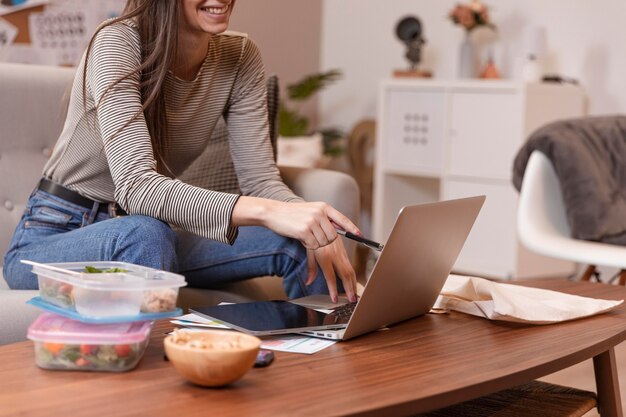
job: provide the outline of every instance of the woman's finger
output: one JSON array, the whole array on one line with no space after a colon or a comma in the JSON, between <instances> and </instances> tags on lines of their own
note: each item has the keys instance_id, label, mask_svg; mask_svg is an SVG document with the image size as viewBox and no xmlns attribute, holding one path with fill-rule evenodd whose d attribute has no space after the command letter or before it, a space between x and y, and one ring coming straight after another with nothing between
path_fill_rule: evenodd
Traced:
<instances>
[{"instance_id":1,"label":"woman's finger","mask_svg":"<svg viewBox=\"0 0 626 417\"><path fill-rule=\"evenodd\" d=\"M326 213L331 222L337 225L342 229L350 232L360 236L362 234L359 228L347 217L337 210L331 206L327 206Z\"/></svg>"},{"instance_id":2,"label":"woman's finger","mask_svg":"<svg viewBox=\"0 0 626 417\"><path fill-rule=\"evenodd\" d=\"M356 274L354 269L348 258L342 241L338 239L335 249L335 255L333 259L334 269L342 281L346 294L351 302L356 302L357 298L357 293L356 291L357 287Z\"/></svg>"},{"instance_id":3,"label":"woman's finger","mask_svg":"<svg viewBox=\"0 0 626 417\"><path fill-rule=\"evenodd\" d=\"M329 244L333 242L337 239L337 233L336 228L331 221L327 218L322 221L320 225L322 229Z\"/></svg>"},{"instance_id":4,"label":"woman's finger","mask_svg":"<svg viewBox=\"0 0 626 417\"><path fill-rule=\"evenodd\" d=\"M304 285L311 285L315 280L317 276L317 262L315 256L315 251L308 249L307 252L307 272L308 270L307 278Z\"/></svg>"},{"instance_id":5,"label":"woman's finger","mask_svg":"<svg viewBox=\"0 0 626 417\"><path fill-rule=\"evenodd\" d=\"M336 303L338 299L337 282L337 278L334 270L332 261L329 256L324 256L320 253L316 252L316 259L324 276L326 282L332 302ZM322 248L321 251L325 251Z\"/></svg>"},{"instance_id":6,"label":"woman's finger","mask_svg":"<svg viewBox=\"0 0 626 417\"><path fill-rule=\"evenodd\" d=\"M341 271L338 271L340 279L342 280L343 286L347 296L350 302L357 302L357 296L356 275L354 270L350 265L349 268L342 268Z\"/></svg>"},{"instance_id":7,"label":"woman's finger","mask_svg":"<svg viewBox=\"0 0 626 417\"><path fill-rule=\"evenodd\" d=\"M320 248L321 247L328 245L330 242L324 229L320 224L315 224L317 225L312 226L311 231L315 238Z\"/></svg>"}]
</instances>

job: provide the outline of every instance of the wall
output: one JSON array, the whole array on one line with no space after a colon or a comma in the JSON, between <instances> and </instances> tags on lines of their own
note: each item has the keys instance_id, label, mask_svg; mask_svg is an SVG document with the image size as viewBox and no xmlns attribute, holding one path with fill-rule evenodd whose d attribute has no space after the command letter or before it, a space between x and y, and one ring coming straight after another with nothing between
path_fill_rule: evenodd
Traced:
<instances>
[{"instance_id":1,"label":"wall","mask_svg":"<svg viewBox=\"0 0 626 417\"><path fill-rule=\"evenodd\" d=\"M276 73L279 77L282 87L318 70L320 66L320 35L322 3L317 0L239 0L230 23L230 29L248 33L255 41L261 50L266 67L268 73ZM317 97L309 101L301 110L310 116L314 122L317 109Z\"/></svg>"},{"instance_id":2,"label":"wall","mask_svg":"<svg viewBox=\"0 0 626 417\"><path fill-rule=\"evenodd\" d=\"M282 85L295 81L306 75L317 71L320 66L320 35L322 3L318 1L302 0L238 0L231 22L230 29L250 34L260 47L268 72L278 74ZM113 14L109 11L121 11L126 0L51 0L45 11L51 11L52 7L84 11L88 21L85 39L85 45L93 30L101 20ZM0 61L6 61L45 64L63 64L52 54L40 48L35 48L28 39L13 46L8 50L0 49ZM14 25L19 23L20 34L28 37L28 12L41 12L42 7L17 12L19 19L12 19ZM303 112L309 114L314 120L317 107L315 98L303 108ZM81 43L77 49L75 61L79 59L84 47ZM34 4L40 0L31 0Z\"/></svg>"},{"instance_id":3,"label":"wall","mask_svg":"<svg viewBox=\"0 0 626 417\"><path fill-rule=\"evenodd\" d=\"M344 69L345 79L323 93L320 99L320 118L323 125L334 125L347 129L363 117L374 117L376 113L376 97L379 80L390 76L393 70L405 68L404 47L395 37L395 26L401 17L411 14L417 15L422 21L427 42L423 50L421 68L432 70L437 78L448 79L456 77L458 48L463 38L463 30L447 20L447 13L457 2L453 0L396 0L383 2L370 0L323 0L323 20L321 68L339 68ZM523 54L528 29L537 26L546 26L548 52L545 65L545 71L579 79L589 98L589 112L593 114L626 113L626 48L623 43L626 38L626 0L598 0L591 2L584 0L483 0L491 9L493 19L498 27L498 38L495 51L498 67L506 78L518 77L517 59Z\"/></svg>"}]
</instances>

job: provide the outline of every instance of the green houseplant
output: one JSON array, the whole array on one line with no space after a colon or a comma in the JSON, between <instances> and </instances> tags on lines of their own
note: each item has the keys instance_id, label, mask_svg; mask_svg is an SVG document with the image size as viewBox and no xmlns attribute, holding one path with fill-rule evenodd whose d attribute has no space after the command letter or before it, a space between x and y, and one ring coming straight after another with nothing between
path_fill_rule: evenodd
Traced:
<instances>
[{"instance_id":1,"label":"green houseplant","mask_svg":"<svg viewBox=\"0 0 626 417\"><path fill-rule=\"evenodd\" d=\"M281 100L278 114L279 134L285 141L289 141L289 138L300 138L310 136L321 135L322 141L323 154L330 156L339 156L343 151L341 144L341 140L343 133L337 129L315 129L311 127L311 123L308 117L302 114L300 108L303 102L309 99L315 94L330 84L341 78L342 72L336 68L328 71L313 74L306 76L300 80L292 84L287 85L287 92L286 97Z\"/></svg>"}]
</instances>

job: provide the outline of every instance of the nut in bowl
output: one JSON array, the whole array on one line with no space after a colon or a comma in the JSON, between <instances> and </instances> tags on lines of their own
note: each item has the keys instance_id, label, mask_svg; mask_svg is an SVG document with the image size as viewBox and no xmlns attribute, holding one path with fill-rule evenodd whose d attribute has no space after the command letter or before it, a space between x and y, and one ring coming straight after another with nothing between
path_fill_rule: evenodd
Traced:
<instances>
[{"instance_id":1,"label":"nut in bowl","mask_svg":"<svg viewBox=\"0 0 626 417\"><path fill-rule=\"evenodd\" d=\"M208 331L190 332L175 330L172 334L167 336L164 341L166 355L177 371L184 377L193 383L204 386L213 387L227 385L238 380L253 366L261 344L261 340L254 336L232 331L212 330Z\"/></svg>"}]
</instances>

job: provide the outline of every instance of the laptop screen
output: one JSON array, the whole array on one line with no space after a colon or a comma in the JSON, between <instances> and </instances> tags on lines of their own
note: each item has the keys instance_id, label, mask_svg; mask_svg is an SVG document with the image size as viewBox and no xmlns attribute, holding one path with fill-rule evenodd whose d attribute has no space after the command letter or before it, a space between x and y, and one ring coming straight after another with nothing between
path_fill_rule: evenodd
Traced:
<instances>
[{"instance_id":1,"label":"laptop screen","mask_svg":"<svg viewBox=\"0 0 626 417\"><path fill-rule=\"evenodd\" d=\"M221 322L226 325L249 333L256 334L286 333L290 331L300 331L304 329L336 328L345 327L349 319L333 314L328 314L285 301L261 301L246 303L228 304L210 307L195 307L189 310L203 316Z\"/></svg>"}]
</instances>

